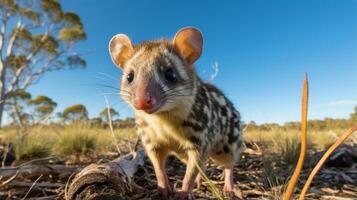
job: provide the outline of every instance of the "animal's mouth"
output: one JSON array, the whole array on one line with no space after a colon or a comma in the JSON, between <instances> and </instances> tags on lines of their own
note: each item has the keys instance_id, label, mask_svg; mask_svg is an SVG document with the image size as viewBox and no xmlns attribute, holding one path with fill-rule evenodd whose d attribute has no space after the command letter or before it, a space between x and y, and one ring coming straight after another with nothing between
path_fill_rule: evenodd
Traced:
<instances>
[{"instance_id":1,"label":"animal's mouth","mask_svg":"<svg viewBox=\"0 0 357 200\"><path fill-rule=\"evenodd\" d=\"M161 109L164 104L165 103L161 101L159 102L155 105L153 107L145 109L138 109L136 110L141 110L148 114L153 114L158 113L160 109Z\"/></svg>"},{"instance_id":2,"label":"animal's mouth","mask_svg":"<svg viewBox=\"0 0 357 200\"><path fill-rule=\"evenodd\" d=\"M142 110L148 114L153 114L158 111L161 107L162 106L156 106L150 109Z\"/></svg>"}]
</instances>

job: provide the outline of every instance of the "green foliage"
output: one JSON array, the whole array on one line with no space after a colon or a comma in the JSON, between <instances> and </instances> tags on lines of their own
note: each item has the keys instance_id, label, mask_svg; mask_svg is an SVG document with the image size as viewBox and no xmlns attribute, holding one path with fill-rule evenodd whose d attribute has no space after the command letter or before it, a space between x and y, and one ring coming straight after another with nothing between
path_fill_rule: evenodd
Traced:
<instances>
[{"instance_id":1,"label":"green foliage","mask_svg":"<svg viewBox=\"0 0 357 200\"><path fill-rule=\"evenodd\" d=\"M287 165L295 166L298 160L300 151L300 143L297 137L293 137L288 138L287 136L282 144L280 144L281 149L280 150L280 157L281 157L283 162Z\"/></svg>"},{"instance_id":2,"label":"green foliage","mask_svg":"<svg viewBox=\"0 0 357 200\"><path fill-rule=\"evenodd\" d=\"M18 8L18 4L13 0L0 0L0 9L3 10L11 16L16 14L16 12Z\"/></svg>"},{"instance_id":3,"label":"green foliage","mask_svg":"<svg viewBox=\"0 0 357 200\"><path fill-rule=\"evenodd\" d=\"M79 154L84 155L92 151L96 148L96 143L97 143L95 135L91 134L88 130L88 129L77 124L74 125L74 126L67 129L60 135L57 147L59 153L64 156L73 155L77 155Z\"/></svg>"},{"instance_id":4,"label":"green foliage","mask_svg":"<svg viewBox=\"0 0 357 200\"><path fill-rule=\"evenodd\" d=\"M82 68L86 66L86 61L82 59L79 55L70 55L72 56L68 56L66 60L67 65L71 67L71 68L80 67Z\"/></svg>"},{"instance_id":5,"label":"green foliage","mask_svg":"<svg viewBox=\"0 0 357 200\"><path fill-rule=\"evenodd\" d=\"M73 27L71 28L65 28L61 29L60 33L59 34L59 38L64 41L67 42L71 42L76 41L83 40L87 37L86 36L82 28L80 27Z\"/></svg>"},{"instance_id":6,"label":"green foliage","mask_svg":"<svg viewBox=\"0 0 357 200\"><path fill-rule=\"evenodd\" d=\"M115 109L111 108L107 109L109 108L104 108L100 113L99 115L103 122L108 123L109 123L108 110L113 121L116 117L119 117L119 114Z\"/></svg>"},{"instance_id":7,"label":"green foliage","mask_svg":"<svg viewBox=\"0 0 357 200\"><path fill-rule=\"evenodd\" d=\"M14 124L18 124L18 125L22 126L26 124L29 124L32 118L29 114L25 112L25 108L27 107L28 103L28 102L31 98L31 94L21 89L19 89L9 94L8 100L6 102L5 106Z\"/></svg>"},{"instance_id":8,"label":"green foliage","mask_svg":"<svg viewBox=\"0 0 357 200\"><path fill-rule=\"evenodd\" d=\"M47 53L51 55L57 55L58 53L58 49L59 43L54 37L46 35L40 34L32 36L32 40L31 45L29 49L30 49L30 52L35 52L40 50L41 51Z\"/></svg>"},{"instance_id":9,"label":"green foliage","mask_svg":"<svg viewBox=\"0 0 357 200\"><path fill-rule=\"evenodd\" d=\"M67 12L62 9L60 1L56 0L0 0L0 5L1 21L6 42L1 47L0 51L5 53L0 55L4 70L0 70L1 76L6 78L0 81L0 90L7 92L0 94L0 114L2 117L3 111L1 102L6 102L9 94L18 89L25 89L31 85L39 81L47 72L65 69L85 68L86 63L80 55L73 51L73 46L78 42L86 39L86 34L80 18L75 12ZM48 109L41 108L43 112ZM0 124L2 119L0 116Z\"/></svg>"},{"instance_id":10,"label":"green foliage","mask_svg":"<svg viewBox=\"0 0 357 200\"><path fill-rule=\"evenodd\" d=\"M28 19L29 19L30 23L31 21L33 25L39 25L40 23L40 13L33 10L29 8L24 7L20 7L19 10L19 15Z\"/></svg>"},{"instance_id":11,"label":"green foliage","mask_svg":"<svg viewBox=\"0 0 357 200\"><path fill-rule=\"evenodd\" d=\"M15 70L14 71L18 69L27 65L28 64L28 60L27 60L25 55L10 55L8 58L8 63L11 69Z\"/></svg>"},{"instance_id":12,"label":"green foliage","mask_svg":"<svg viewBox=\"0 0 357 200\"><path fill-rule=\"evenodd\" d=\"M46 96L37 96L36 98L32 99L29 101L29 105L31 105L35 107L35 111L39 119L49 115L53 112L57 105L57 103L55 102L50 98Z\"/></svg>"},{"instance_id":13,"label":"green foliage","mask_svg":"<svg viewBox=\"0 0 357 200\"><path fill-rule=\"evenodd\" d=\"M9 95L9 98L15 98L19 100L27 100L31 99L31 94L22 89L19 89L13 92Z\"/></svg>"},{"instance_id":14,"label":"green foliage","mask_svg":"<svg viewBox=\"0 0 357 200\"><path fill-rule=\"evenodd\" d=\"M103 118L97 117L93 118L92 117L89 121L89 125L92 127L104 127L102 119Z\"/></svg>"},{"instance_id":15,"label":"green foliage","mask_svg":"<svg viewBox=\"0 0 357 200\"><path fill-rule=\"evenodd\" d=\"M60 22L62 18L63 14L63 12L60 3L59 3L55 0L42 0L41 3L41 5L43 9L50 19L54 22Z\"/></svg>"},{"instance_id":16,"label":"green foliage","mask_svg":"<svg viewBox=\"0 0 357 200\"><path fill-rule=\"evenodd\" d=\"M68 12L63 15L63 20L66 24L67 27L79 26L83 26L82 25L80 18L76 13L72 12Z\"/></svg>"},{"instance_id":17,"label":"green foliage","mask_svg":"<svg viewBox=\"0 0 357 200\"><path fill-rule=\"evenodd\" d=\"M276 163L272 160L274 160L272 156L263 156L263 184L264 188L270 190L281 185L282 185L282 181L277 177L279 177L277 173Z\"/></svg>"},{"instance_id":18,"label":"green foliage","mask_svg":"<svg viewBox=\"0 0 357 200\"><path fill-rule=\"evenodd\" d=\"M43 139L37 138L39 137L27 136L26 135L14 141L14 146L16 159L19 160L29 160L37 158L41 158L49 156L51 153L51 147L47 140L44 143Z\"/></svg>"},{"instance_id":19,"label":"green foliage","mask_svg":"<svg viewBox=\"0 0 357 200\"><path fill-rule=\"evenodd\" d=\"M66 108L65 108L62 114L62 116L64 120L72 122L82 120L87 120L88 118L88 112L85 106L81 104L78 104L70 106Z\"/></svg>"}]
</instances>

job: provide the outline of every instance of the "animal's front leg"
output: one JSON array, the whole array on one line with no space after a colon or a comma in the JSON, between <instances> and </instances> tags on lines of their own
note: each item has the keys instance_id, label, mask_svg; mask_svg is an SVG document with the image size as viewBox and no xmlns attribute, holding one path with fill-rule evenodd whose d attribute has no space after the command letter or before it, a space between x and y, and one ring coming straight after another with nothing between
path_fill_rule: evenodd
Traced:
<instances>
[{"instance_id":1,"label":"animal's front leg","mask_svg":"<svg viewBox=\"0 0 357 200\"><path fill-rule=\"evenodd\" d=\"M160 150L156 149L154 150L150 150L148 151L148 155L153 165L155 172L155 176L156 174L158 188L159 192L161 192L165 195L167 196L172 192L170 187L169 184L168 178L166 173L165 164L167 156L167 152L163 150Z\"/></svg>"},{"instance_id":2,"label":"animal's front leg","mask_svg":"<svg viewBox=\"0 0 357 200\"><path fill-rule=\"evenodd\" d=\"M178 193L178 197L182 199L186 199L192 190L194 182L199 172L197 167L201 167L202 165L202 160L199 155L197 151L193 150L189 150L187 154L188 154L188 158L187 162L186 171L183 181L181 190Z\"/></svg>"}]
</instances>

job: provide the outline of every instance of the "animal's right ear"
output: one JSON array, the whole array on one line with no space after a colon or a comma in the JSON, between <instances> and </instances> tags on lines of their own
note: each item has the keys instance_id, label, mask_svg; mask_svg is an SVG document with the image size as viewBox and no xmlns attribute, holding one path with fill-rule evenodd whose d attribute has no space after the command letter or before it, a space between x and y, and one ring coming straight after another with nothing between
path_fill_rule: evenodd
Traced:
<instances>
[{"instance_id":1,"label":"animal's right ear","mask_svg":"<svg viewBox=\"0 0 357 200\"><path fill-rule=\"evenodd\" d=\"M130 40L128 36L124 34L118 34L114 36L113 36L109 43L109 50L111 57L112 61L119 67L122 68L125 66L123 66L125 62L130 56L133 50L133 47Z\"/></svg>"}]
</instances>

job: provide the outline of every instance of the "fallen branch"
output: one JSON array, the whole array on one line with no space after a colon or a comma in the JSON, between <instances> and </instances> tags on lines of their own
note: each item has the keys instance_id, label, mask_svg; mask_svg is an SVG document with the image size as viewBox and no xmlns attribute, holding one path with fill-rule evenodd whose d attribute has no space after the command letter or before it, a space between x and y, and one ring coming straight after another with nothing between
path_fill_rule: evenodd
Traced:
<instances>
[{"instance_id":1,"label":"fallen branch","mask_svg":"<svg viewBox=\"0 0 357 200\"><path fill-rule=\"evenodd\" d=\"M122 156L115 160L100 165L96 164L92 164L86 167L80 172L76 175L69 187L66 198L67 200L92 199L121 199L125 197L136 189L136 184L132 181L136 172L140 166L143 166L146 158L145 150L139 150L139 151Z\"/></svg>"},{"instance_id":2,"label":"fallen branch","mask_svg":"<svg viewBox=\"0 0 357 200\"><path fill-rule=\"evenodd\" d=\"M41 175L49 175L47 174L56 175L63 174L64 172L69 173L71 173L76 171L80 168L77 166L69 166L61 165L55 164L57 165L28 165L18 168L12 168L14 167L6 168L1 168L0 171L0 177L7 179L11 177L12 177L18 173L18 175L17 176L29 178L33 177L37 177Z\"/></svg>"}]
</instances>

